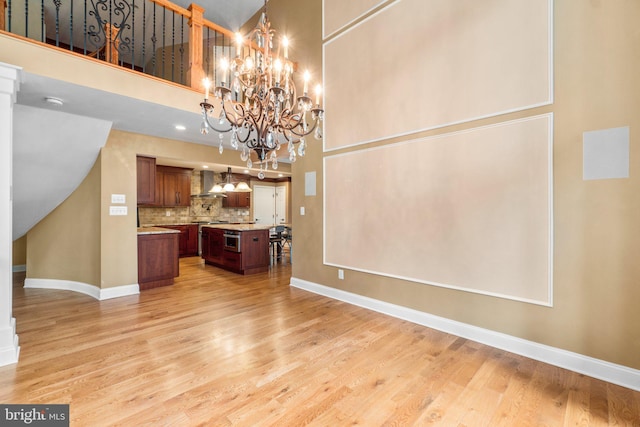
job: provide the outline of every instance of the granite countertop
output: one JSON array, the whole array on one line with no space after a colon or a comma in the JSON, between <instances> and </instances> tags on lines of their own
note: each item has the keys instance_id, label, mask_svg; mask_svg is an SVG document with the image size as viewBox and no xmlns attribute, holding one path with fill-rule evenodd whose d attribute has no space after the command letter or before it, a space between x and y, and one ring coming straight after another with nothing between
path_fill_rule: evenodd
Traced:
<instances>
[{"instance_id":1,"label":"granite countertop","mask_svg":"<svg viewBox=\"0 0 640 427\"><path fill-rule=\"evenodd\" d=\"M173 226L196 225L240 225L255 224L252 222L229 222L207 221L189 221L187 222L165 223L156 223L142 224L141 226L142 228L155 227L167 227Z\"/></svg>"},{"instance_id":2,"label":"granite countertop","mask_svg":"<svg viewBox=\"0 0 640 427\"><path fill-rule=\"evenodd\" d=\"M141 227L137 228L137 235L159 234L163 234L180 233L180 231L178 230L170 229L159 227Z\"/></svg>"},{"instance_id":3,"label":"granite countertop","mask_svg":"<svg viewBox=\"0 0 640 427\"><path fill-rule=\"evenodd\" d=\"M141 227L142 228L156 227L175 226L192 225L196 225L199 223L195 222L176 222L176 223L156 224L155 223L149 224L142 224Z\"/></svg>"},{"instance_id":4,"label":"granite countertop","mask_svg":"<svg viewBox=\"0 0 640 427\"><path fill-rule=\"evenodd\" d=\"M202 224L202 227L207 227L221 229L225 230L240 231L267 230L273 227L272 225L258 224Z\"/></svg>"}]
</instances>

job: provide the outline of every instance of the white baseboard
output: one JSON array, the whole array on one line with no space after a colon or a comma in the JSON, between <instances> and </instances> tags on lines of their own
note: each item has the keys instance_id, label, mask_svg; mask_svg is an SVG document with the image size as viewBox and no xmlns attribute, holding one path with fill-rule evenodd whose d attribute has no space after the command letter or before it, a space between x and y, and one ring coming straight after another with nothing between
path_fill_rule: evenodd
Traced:
<instances>
[{"instance_id":1,"label":"white baseboard","mask_svg":"<svg viewBox=\"0 0 640 427\"><path fill-rule=\"evenodd\" d=\"M100 289L100 300L104 300L121 297L125 296L136 295L140 293L139 288L139 284L134 284L130 285L124 285L115 287Z\"/></svg>"},{"instance_id":2,"label":"white baseboard","mask_svg":"<svg viewBox=\"0 0 640 427\"><path fill-rule=\"evenodd\" d=\"M16 333L16 323L15 318L11 318L10 323L7 327L0 328L0 366L18 363L20 349L19 344L19 339Z\"/></svg>"},{"instance_id":3,"label":"white baseboard","mask_svg":"<svg viewBox=\"0 0 640 427\"><path fill-rule=\"evenodd\" d=\"M290 286L338 300L448 333L556 366L583 374L638 391L640 391L640 370L630 368L561 349L537 343L512 336L441 317L367 297L292 277Z\"/></svg>"},{"instance_id":4,"label":"white baseboard","mask_svg":"<svg viewBox=\"0 0 640 427\"><path fill-rule=\"evenodd\" d=\"M103 300L120 297L139 294L139 284L126 285L101 289L95 286L80 282L52 279L48 279L26 278L24 284L24 288L52 289L61 290L68 290L88 295L98 300Z\"/></svg>"},{"instance_id":5,"label":"white baseboard","mask_svg":"<svg viewBox=\"0 0 640 427\"><path fill-rule=\"evenodd\" d=\"M13 265L12 268L12 272L25 272L26 270L26 265Z\"/></svg>"}]
</instances>

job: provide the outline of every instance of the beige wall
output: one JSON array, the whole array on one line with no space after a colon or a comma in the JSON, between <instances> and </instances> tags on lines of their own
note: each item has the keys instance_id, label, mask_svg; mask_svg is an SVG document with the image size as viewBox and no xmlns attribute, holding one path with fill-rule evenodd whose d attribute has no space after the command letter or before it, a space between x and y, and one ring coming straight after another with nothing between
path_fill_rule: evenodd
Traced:
<instances>
[{"instance_id":1,"label":"beige wall","mask_svg":"<svg viewBox=\"0 0 640 427\"><path fill-rule=\"evenodd\" d=\"M305 171L318 171L318 182L322 183L322 153L318 145L310 145L307 156L293 166L293 195L296 256L292 271L295 277L363 295L533 341L638 369L640 365L640 312L636 306L640 298L640 265L637 261L640 251L640 228L637 221L640 208L640 177L633 172L639 168L637 124L640 116L640 83L636 77L640 68L638 21L640 17L640 3L633 0L614 2L576 2L569 0L556 0L554 6L554 57L555 101L553 105L510 114L498 119L479 120L472 123L408 136L404 139L426 136L549 112L554 113L554 307L539 306L345 270L345 280L338 280L336 268L324 266L322 258L322 187L316 197L304 197L302 184ZM595 181L582 181L582 132L587 131L630 125L630 178ZM271 18L276 29L284 14L302 16L315 13L321 2L316 1L302 12L293 0L272 0L269 4ZM315 55L311 55L319 66L322 39L319 28L304 20L294 29L289 29L298 37L311 41ZM402 101L383 98L381 102L392 106ZM402 141L403 137L376 143L376 145ZM299 215L299 206L306 206L305 217ZM363 215L362 211L344 214ZM402 24L389 22L389 26Z\"/></svg>"},{"instance_id":2,"label":"beige wall","mask_svg":"<svg viewBox=\"0 0 640 427\"><path fill-rule=\"evenodd\" d=\"M26 235L18 239L13 241L12 258L13 262L12 263L13 266L20 266L26 264Z\"/></svg>"},{"instance_id":3,"label":"beige wall","mask_svg":"<svg viewBox=\"0 0 640 427\"><path fill-rule=\"evenodd\" d=\"M28 278L67 280L99 286L101 273L100 258L100 203L101 157L99 156L94 165L80 186L61 204L27 233L27 254L26 261Z\"/></svg>"}]
</instances>

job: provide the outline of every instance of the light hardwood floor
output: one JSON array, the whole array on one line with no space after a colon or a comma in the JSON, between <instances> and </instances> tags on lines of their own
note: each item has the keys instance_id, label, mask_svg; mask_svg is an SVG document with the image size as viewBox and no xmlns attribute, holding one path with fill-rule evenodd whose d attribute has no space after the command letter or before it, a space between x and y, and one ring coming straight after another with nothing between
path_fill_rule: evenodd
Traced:
<instances>
[{"instance_id":1,"label":"light hardwood floor","mask_svg":"<svg viewBox=\"0 0 640 427\"><path fill-rule=\"evenodd\" d=\"M0 403L70 403L71 426L232 426L342 426L351 425L374 426L436 425L441 426L640 426L640 393L460 338L289 287L290 265L280 263L268 273L244 277L202 264L198 257L181 260L181 275L173 286L144 291L139 295L100 302L78 293L22 288L24 273L14 276L14 308L21 348L20 363L0 368Z\"/></svg>"}]
</instances>

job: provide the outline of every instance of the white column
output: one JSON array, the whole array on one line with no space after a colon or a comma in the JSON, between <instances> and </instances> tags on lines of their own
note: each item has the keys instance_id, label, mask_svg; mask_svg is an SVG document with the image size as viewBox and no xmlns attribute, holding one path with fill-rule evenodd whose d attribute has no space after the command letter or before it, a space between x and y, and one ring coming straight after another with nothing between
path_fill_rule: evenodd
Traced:
<instances>
[{"instance_id":1,"label":"white column","mask_svg":"<svg viewBox=\"0 0 640 427\"><path fill-rule=\"evenodd\" d=\"M0 62L0 366L17 363L19 352L18 337L15 331L15 320L12 316L12 179L13 110L17 92L19 88L21 68Z\"/></svg>"}]
</instances>

